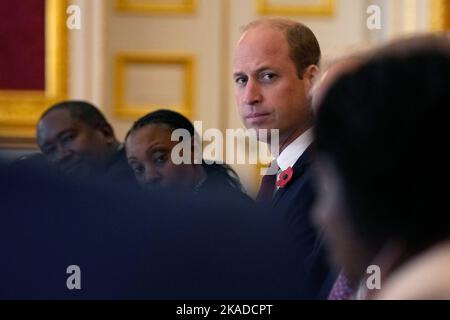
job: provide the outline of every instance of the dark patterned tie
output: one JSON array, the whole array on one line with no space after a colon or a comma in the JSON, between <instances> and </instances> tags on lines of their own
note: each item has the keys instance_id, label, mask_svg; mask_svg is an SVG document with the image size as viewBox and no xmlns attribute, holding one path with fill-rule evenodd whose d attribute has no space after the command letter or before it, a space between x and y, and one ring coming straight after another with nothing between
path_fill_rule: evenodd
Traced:
<instances>
[{"instance_id":1,"label":"dark patterned tie","mask_svg":"<svg viewBox=\"0 0 450 320\"><path fill-rule=\"evenodd\" d=\"M265 175L262 179L261 185L256 199L256 202L269 202L272 200L273 192L274 192L277 175L278 174L274 174L270 175Z\"/></svg>"}]
</instances>

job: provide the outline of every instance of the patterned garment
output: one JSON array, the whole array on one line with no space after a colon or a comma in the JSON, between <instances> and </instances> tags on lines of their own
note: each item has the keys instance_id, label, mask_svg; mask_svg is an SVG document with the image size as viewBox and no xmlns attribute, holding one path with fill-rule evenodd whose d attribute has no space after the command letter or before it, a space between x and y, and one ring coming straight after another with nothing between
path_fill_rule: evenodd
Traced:
<instances>
[{"instance_id":1,"label":"patterned garment","mask_svg":"<svg viewBox=\"0 0 450 320\"><path fill-rule=\"evenodd\" d=\"M349 300L351 297L355 292L355 287L352 282L351 282L341 273L340 273L334 284L332 289L328 297L328 300Z\"/></svg>"},{"instance_id":2,"label":"patterned garment","mask_svg":"<svg viewBox=\"0 0 450 320\"><path fill-rule=\"evenodd\" d=\"M270 202L272 199L273 193L275 189L276 175L277 174L273 175L265 175L262 180L262 181L256 200L258 202Z\"/></svg>"}]
</instances>

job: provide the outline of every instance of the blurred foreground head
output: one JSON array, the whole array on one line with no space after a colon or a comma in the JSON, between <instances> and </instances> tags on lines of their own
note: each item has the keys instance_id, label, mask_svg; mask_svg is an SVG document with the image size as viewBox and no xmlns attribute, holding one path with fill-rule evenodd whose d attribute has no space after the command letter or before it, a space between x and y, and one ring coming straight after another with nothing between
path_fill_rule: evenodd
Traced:
<instances>
[{"instance_id":1,"label":"blurred foreground head","mask_svg":"<svg viewBox=\"0 0 450 320\"><path fill-rule=\"evenodd\" d=\"M242 199L231 199L222 194L213 193L200 197L154 191L150 194L141 194L121 186L69 179L66 175L55 175L30 167L12 170L0 164L0 193L2 197L2 213L0 217L0 251L7 258L0 265L0 299L210 299L286 299L295 297L297 289L291 278L296 271L290 263L290 252L281 223L273 213L263 208L257 208ZM80 289L70 288L73 271L67 271L70 266L78 266L81 271L79 278Z\"/></svg>"},{"instance_id":2,"label":"blurred foreground head","mask_svg":"<svg viewBox=\"0 0 450 320\"><path fill-rule=\"evenodd\" d=\"M449 179L449 160L450 137L448 130L450 123L450 43L447 38L435 36L424 36L398 41L376 52L358 68L343 75L328 90L319 107L316 131L320 196L316 210L316 218L325 229L327 242L334 260L352 280L359 280L373 260L390 261L386 266L391 269L433 245L448 238L450 234Z\"/></svg>"}]
</instances>

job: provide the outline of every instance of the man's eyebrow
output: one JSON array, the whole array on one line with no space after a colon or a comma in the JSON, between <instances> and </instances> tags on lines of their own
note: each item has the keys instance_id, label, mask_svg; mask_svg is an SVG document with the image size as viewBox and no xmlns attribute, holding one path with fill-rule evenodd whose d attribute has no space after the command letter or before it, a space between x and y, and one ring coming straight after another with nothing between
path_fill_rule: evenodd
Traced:
<instances>
[{"instance_id":1,"label":"man's eyebrow","mask_svg":"<svg viewBox=\"0 0 450 320\"><path fill-rule=\"evenodd\" d=\"M244 76L246 74L243 72L238 71L233 73L233 78L240 76Z\"/></svg>"},{"instance_id":2,"label":"man's eyebrow","mask_svg":"<svg viewBox=\"0 0 450 320\"><path fill-rule=\"evenodd\" d=\"M56 135L56 139L60 139L61 137L69 132L73 131L77 131L76 130L75 128L68 128L70 129L66 129L60 132ZM38 140L38 144L42 150L54 144L55 143L52 138L52 141L47 141L45 142L41 145Z\"/></svg>"},{"instance_id":3,"label":"man's eyebrow","mask_svg":"<svg viewBox=\"0 0 450 320\"><path fill-rule=\"evenodd\" d=\"M74 128L68 128L70 129L66 129L57 134L57 138L61 138L61 137L69 132L76 131L76 129Z\"/></svg>"},{"instance_id":4,"label":"man's eyebrow","mask_svg":"<svg viewBox=\"0 0 450 320\"><path fill-rule=\"evenodd\" d=\"M262 66L255 71L256 74L260 74L261 72L269 70L273 70L273 69L267 66Z\"/></svg>"},{"instance_id":5,"label":"man's eyebrow","mask_svg":"<svg viewBox=\"0 0 450 320\"><path fill-rule=\"evenodd\" d=\"M251 73L252 74L256 74L256 75L261 73L261 72L269 70L273 70L272 68L263 65ZM241 76L245 76L247 74L241 71L237 71L233 73L233 77Z\"/></svg>"}]
</instances>

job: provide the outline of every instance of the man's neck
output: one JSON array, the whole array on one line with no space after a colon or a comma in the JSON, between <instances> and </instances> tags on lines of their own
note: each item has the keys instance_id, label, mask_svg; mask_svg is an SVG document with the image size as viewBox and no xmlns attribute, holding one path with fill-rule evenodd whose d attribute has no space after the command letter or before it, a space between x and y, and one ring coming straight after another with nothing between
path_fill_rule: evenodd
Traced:
<instances>
[{"instance_id":1,"label":"man's neck","mask_svg":"<svg viewBox=\"0 0 450 320\"><path fill-rule=\"evenodd\" d=\"M288 146L300 136L305 132L313 126L310 125L303 128L298 128L298 129L291 132L280 137L279 142L279 150L278 154L281 154L286 148ZM272 147L272 143L270 140L269 144L268 144L271 149Z\"/></svg>"}]
</instances>

